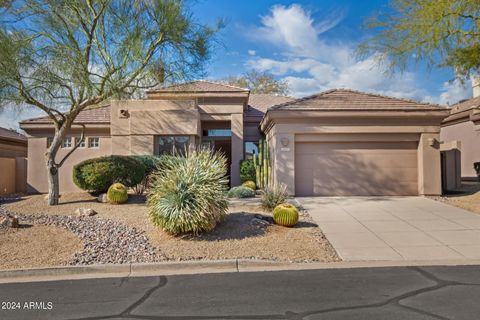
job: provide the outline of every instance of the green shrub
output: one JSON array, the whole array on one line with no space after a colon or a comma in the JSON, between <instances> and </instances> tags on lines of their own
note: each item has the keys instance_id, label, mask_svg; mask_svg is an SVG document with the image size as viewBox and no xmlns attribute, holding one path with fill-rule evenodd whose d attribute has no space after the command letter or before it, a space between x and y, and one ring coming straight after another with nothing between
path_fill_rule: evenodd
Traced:
<instances>
[{"instance_id":1,"label":"green shrub","mask_svg":"<svg viewBox=\"0 0 480 320\"><path fill-rule=\"evenodd\" d=\"M133 155L132 157L142 163L145 167L145 173L144 177L141 182L133 187L135 193L140 195L144 193L148 188L150 184L150 175L155 171L161 167L162 157L154 155Z\"/></svg>"},{"instance_id":2,"label":"green shrub","mask_svg":"<svg viewBox=\"0 0 480 320\"><path fill-rule=\"evenodd\" d=\"M240 178L242 183L250 180L252 181L256 181L256 174L254 165L253 160L242 160L240 164Z\"/></svg>"},{"instance_id":3,"label":"green shrub","mask_svg":"<svg viewBox=\"0 0 480 320\"><path fill-rule=\"evenodd\" d=\"M237 186L232 188L231 188L228 193L228 197L233 198L246 198L255 197L255 191L252 189L248 187L242 186Z\"/></svg>"},{"instance_id":4,"label":"green shrub","mask_svg":"<svg viewBox=\"0 0 480 320\"><path fill-rule=\"evenodd\" d=\"M256 185L254 181L248 180L244 182L243 181L242 186L249 188L253 190L256 190Z\"/></svg>"},{"instance_id":5,"label":"green shrub","mask_svg":"<svg viewBox=\"0 0 480 320\"><path fill-rule=\"evenodd\" d=\"M130 156L108 156L104 157L96 158L86 160L74 166L73 171L73 181L81 189L94 193L101 193L106 192L111 185L116 182L121 183L127 187L133 187L142 181L145 175L145 167L142 163Z\"/></svg>"},{"instance_id":6,"label":"green shrub","mask_svg":"<svg viewBox=\"0 0 480 320\"><path fill-rule=\"evenodd\" d=\"M273 211L273 217L276 224L288 227L291 227L298 223L299 216L298 209L293 205L288 203L284 203L275 207Z\"/></svg>"},{"instance_id":7,"label":"green shrub","mask_svg":"<svg viewBox=\"0 0 480 320\"><path fill-rule=\"evenodd\" d=\"M152 222L167 232L175 235L190 232L196 234L200 232L212 230L224 217L228 209L227 188L228 181L227 177L226 158L221 154L205 149L189 152L186 157L178 156L169 156L162 159L162 169L153 173L152 186L148 195L147 204Z\"/></svg>"},{"instance_id":8,"label":"green shrub","mask_svg":"<svg viewBox=\"0 0 480 320\"><path fill-rule=\"evenodd\" d=\"M128 198L128 191L127 189L123 184L119 183L113 183L109 188L107 192L107 201L113 204L121 204L127 202Z\"/></svg>"},{"instance_id":9,"label":"green shrub","mask_svg":"<svg viewBox=\"0 0 480 320\"><path fill-rule=\"evenodd\" d=\"M265 209L271 210L280 204L284 203L287 197L286 187L283 183L281 185L273 187L269 187L265 188L264 192L261 199L262 205Z\"/></svg>"}]
</instances>

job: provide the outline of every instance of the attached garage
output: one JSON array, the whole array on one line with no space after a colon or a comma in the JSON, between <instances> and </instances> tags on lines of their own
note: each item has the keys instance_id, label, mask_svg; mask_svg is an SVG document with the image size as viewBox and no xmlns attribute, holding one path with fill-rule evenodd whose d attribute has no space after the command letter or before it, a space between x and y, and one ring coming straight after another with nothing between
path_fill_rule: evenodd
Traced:
<instances>
[{"instance_id":1,"label":"attached garage","mask_svg":"<svg viewBox=\"0 0 480 320\"><path fill-rule=\"evenodd\" d=\"M417 168L417 142L300 142L295 144L295 193L299 196L343 196L402 195L418 195Z\"/></svg>"},{"instance_id":2,"label":"attached garage","mask_svg":"<svg viewBox=\"0 0 480 320\"><path fill-rule=\"evenodd\" d=\"M441 194L440 150L439 134L441 121L448 115L449 109L440 106L343 89L336 89L269 108L261 124L261 129L265 134L271 151L272 165L272 182L277 185L286 184L289 194L299 196L392 196L437 195Z\"/></svg>"}]
</instances>

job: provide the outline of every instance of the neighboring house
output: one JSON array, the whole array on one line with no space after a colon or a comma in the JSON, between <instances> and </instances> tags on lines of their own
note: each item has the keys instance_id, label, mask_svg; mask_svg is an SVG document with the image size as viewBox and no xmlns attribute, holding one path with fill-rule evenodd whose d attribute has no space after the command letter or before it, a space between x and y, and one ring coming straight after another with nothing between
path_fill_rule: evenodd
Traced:
<instances>
[{"instance_id":1,"label":"neighboring house","mask_svg":"<svg viewBox=\"0 0 480 320\"><path fill-rule=\"evenodd\" d=\"M110 106L88 109L79 114L76 123L86 124L86 145L74 153L60 171L61 192L77 190L71 179L73 165L84 159L111 154L165 154L177 150L192 149L199 145L208 146L224 152L228 159L232 185L239 185L239 162L258 150L258 140L266 134L272 159L272 178L275 183L285 183L291 195L437 195L441 193L439 134L441 121L449 114L449 110L440 106L341 89L333 90L298 100L281 96L252 94L246 89L205 81L195 81L149 91L145 100L112 101ZM21 127L29 134L29 183L32 191L47 192L47 176L43 157L53 132L53 126L49 118L37 118L21 122ZM74 143L74 138L80 135L80 126L75 126L57 156L62 157Z\"/></svg>"},{"instance_id":2,"label":"neighboring house","mask_svg":"<svg viewBox=\"0 0 480 320\"><path fill-rule=\"evenodd\" d=\"M27 143L27 138L23 135L12 130L0 127L0 194L8 194L24 192L26 191L26 179L27 175L26 171Z\"/></svg>"},{"instance_id":3,"label":"neighboring house","mask_svg":"<svg viewBox=\"0 0 480 320\"><path fill-rule=\"evenodd\" d=\"M473 88L473 98L458 103L452 106L450 115L442 122L440 137L442 141L448 142L455 141L460 141L461 167L461 176L463 180L478 180L473 165L474 162L480 162L480 78L476 78L472 80Z\"/></svg>"}]
</instances>

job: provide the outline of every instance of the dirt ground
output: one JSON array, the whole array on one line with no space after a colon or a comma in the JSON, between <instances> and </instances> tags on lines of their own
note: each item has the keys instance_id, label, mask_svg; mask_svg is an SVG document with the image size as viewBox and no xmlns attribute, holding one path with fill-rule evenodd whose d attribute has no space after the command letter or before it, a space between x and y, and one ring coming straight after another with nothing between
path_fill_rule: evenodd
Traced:
<instances>
[{"instance_id":1,"label":"dirt ground","mask_svg":"<svg viewBox=\"0 0 480 320\"><path fill-rule=\"evenodd\" d=\"M462 188L458 191L462 193L454 193L446 195L441 197L437 197L436 199L449 204L480 214L480 183L476 182L471 182L462 184Z\"/></svg>"},{"instance_id":2,"label":"dirt ground","mask_svg":"<svg viewBox=\"0 0 480 320\"><path fill-rule=\"evenodd\" d=\"M23 225L19 228L0 228L0 269L9 269L57 266L63 264L73 256L78 251L82 249L83 245L79 238L67 231L59 227L38 225Z\"/></svg>"},{"instance_id":3,"label":"dirt ground","mask_svg":"<svg viewBox=\"0 0 480 320\"><path fill-rule=\"evenodd\" d=\"M20 213L43 214L74 215L75 209L80 207L91 208L98 212L97 217L110 219L122 222L137 229L145 232L152 245L156 247L171 260L223 259L246 258L266 259L295 262L322 261L327 262L340 260L334 250L318 228L311 221L308 215L301 215L299 224L293 228L287 228L275 225L268 225L265 229L251 222L255 214L270 215L262 210L256 203L249 205L238 202L231 204L226 220L212 232L196 236L189 235L177 237L171 236L152 224L149 219L147 208L142 197L131 195L127 204L119 205L113 205L97 202L95 198L86 193L71 193L62 195L59 206L49 207L43 195L28 196L19 201L10 203L5 205L8 210Z\"/></svg>"}]
</instances>

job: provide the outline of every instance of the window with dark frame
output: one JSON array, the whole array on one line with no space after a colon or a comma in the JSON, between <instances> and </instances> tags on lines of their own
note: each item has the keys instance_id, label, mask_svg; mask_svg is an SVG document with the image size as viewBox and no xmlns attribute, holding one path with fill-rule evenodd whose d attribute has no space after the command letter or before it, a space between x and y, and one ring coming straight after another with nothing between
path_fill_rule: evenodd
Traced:
<instances>
[{"instance_id":1,"label":"window with dark frame","mask_svg":"<svg viewBox=\"0 0 480 320\"><path fill-rule=\"evenodd\" d=\"M188 136L157 136L157 155L174 154L184 154L188 149L189 142L190 140Z\"/></svg>"},{"instance_id":2,"label":"window with dark frame","mask_svg":"<svg viewBox=\"0 0 480 320\"><path fill-rule=\"evenodd\" d=\"M99 138L97 137L89 137L88 140L88 147L91 148L98 148L99 146Z\"/></svg>"}]
</instances>

